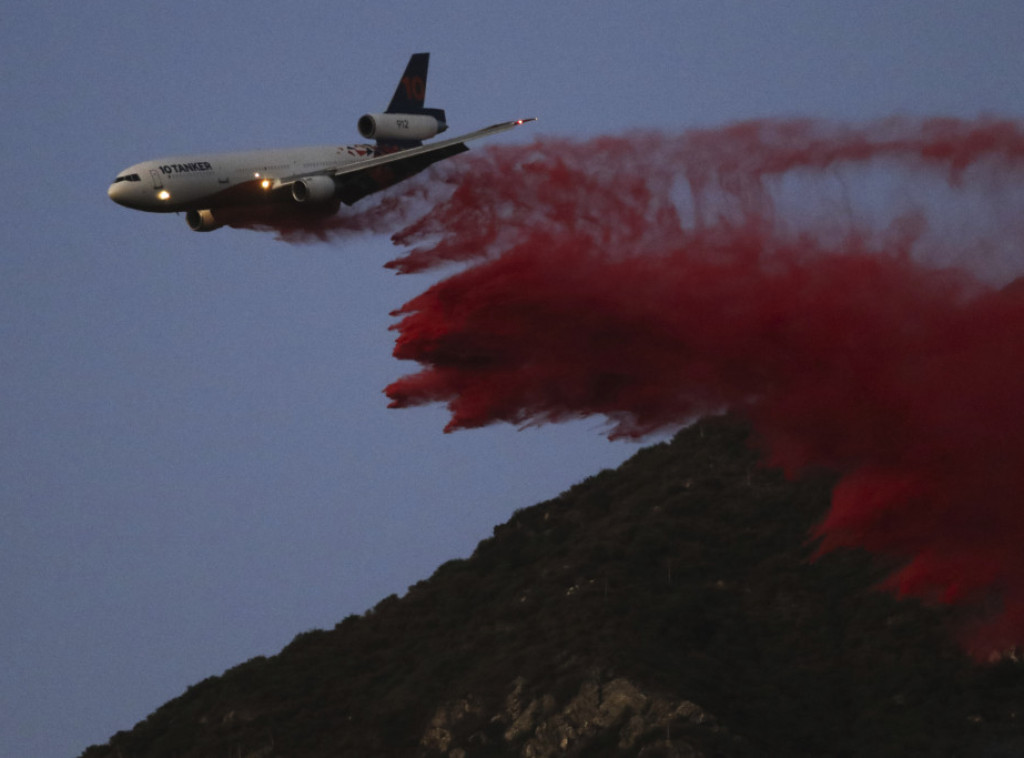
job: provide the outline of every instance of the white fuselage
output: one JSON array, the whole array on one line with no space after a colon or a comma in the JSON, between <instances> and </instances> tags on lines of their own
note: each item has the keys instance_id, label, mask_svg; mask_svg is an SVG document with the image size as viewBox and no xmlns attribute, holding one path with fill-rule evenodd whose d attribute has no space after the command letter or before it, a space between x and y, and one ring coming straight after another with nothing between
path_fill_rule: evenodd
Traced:
<instances>
[{"instance_id":1,"label":"white fuselage","mask_svg":"<svg viewBox=\"0 0 1024 758\"><path fill-rule=\"evenodd\" d=\"M123 207L152 212L185 212L187 224L195 231L209 231L224 226L266 223L272 216L292 218L298 213L305 219L335 212L342 203L349 205L415 175L437 162L469 150L465 142L495 135L535 119L523 119L500 123L453 138L422 144L448 130L444 109L424 107L429 53L412 54L386 111L364 114L356 123L362 138L375 140L376 144L311 147L169 157L138 163L119 173L108 189L108 196Z\"/></svg>"},{"instance_id":2,"label":"white fuselage","mask_svg":"<svg viewBox=\"0 0 1024 758\"><path fill-rule=\"evenodd\" d=\"M109 198L123 206L148 212L185 212L187 224L195 231L211 231L222 226L266 223L276 216L293 219L296 213L306 218L335 212L343 202L346 206L407 179L435 163L468 150L465 142L498 134L535 119L522 119L497 124L457 137L423 146L413 139L402 143L379 140L376 146L366 144L293 148L217 154L200 154L162 158L135 164L119 173L108 189ZM406 120L396 117L396 124Z\"/></svg>"},{"instance_id":3,"label":"white fuselage","mask_svg":"<svg viewBox=\"0 0 1024 758\"><path fill-rule=\"evenodd\" d=\"M138 163L120 172L108 190L109 197L120 205L139 210L155 212L173 212L258 204L269 200L281 177L328 175L345 166L372 158L377 154L372 145L349 145L345 146L321 146L170 157Z\"/></svg>"}]
</instances>

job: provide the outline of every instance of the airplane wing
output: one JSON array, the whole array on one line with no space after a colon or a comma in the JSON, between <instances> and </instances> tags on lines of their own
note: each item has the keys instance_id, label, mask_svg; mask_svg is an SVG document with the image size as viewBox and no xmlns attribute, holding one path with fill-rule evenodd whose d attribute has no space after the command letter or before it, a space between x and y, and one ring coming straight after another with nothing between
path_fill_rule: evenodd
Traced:
<instances>
[{"instance_id":1,"label":"airplane wing","mask_svg":"<svg viewBox=\"0 0 1024 758\"><path fill-rule=\"evenodd\" d=\"M496 124L461 136L426 145L397 152L353 164L334 171L333 175L337 177L393 163L399 163L438 151L444 151L468 141L494 135L512 129L525 123L536 121L535 117Z\"/></svg>"},{"instance_id":2,"label":"airplane wing","mask_svg":"<svg viewBox=\"0 0 1024 758\"><path fill-rule=\"evenodd\" d=\"M431 144L398 151L393 153L351 163L324 173L334 178L338 188L338 197L348 206L366 196L405 179L425 169L436 162L468 150L464 142L498 134L537 119L527 118L497 124L463 135ZM273 185L274 190L290 185L303 177L295 176L276 180Z\"/></svg>"}]
</instances>

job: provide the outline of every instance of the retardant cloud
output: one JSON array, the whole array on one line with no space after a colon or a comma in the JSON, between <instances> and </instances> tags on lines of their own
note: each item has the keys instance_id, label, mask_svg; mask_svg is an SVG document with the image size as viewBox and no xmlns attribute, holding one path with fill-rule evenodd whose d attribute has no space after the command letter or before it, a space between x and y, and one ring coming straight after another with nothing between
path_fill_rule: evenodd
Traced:
<instances>
[{"instance_id":1,"label":"retardant cloud","mask_svg":"<svg viewBox=\"0 0 1024 758\"><path fill-rule=\"evenodd\" d=\"M895 119L859 127L802 120L757 122L675 135L645 134L580 141L542 139L531 145L490 148L448 161L428 177L402 185L366 218L367 229L394 231L394 241L408 250L388 265L405 274L459 262L462 267L398 310L396 355L422 367L386 388L393 407L440 402L451 410L450 430L494 423L535 424L594 415L607 417L612 435L636 437L679 426L703 414L733 409L751 416L768 460L795 475L810 467L829 467L841 474L830 513L818 531L823 549L858 546L901 560L889 583L899 593L970 605L983 619L964 633L976 653L1024 642L1024 341L1024 286L1012 281L1024 268L1024 132L1014 122ZM430 211L410 224L412 202ZM347 217L342 232L360 226Z\"/></svg>"}]
</instances>

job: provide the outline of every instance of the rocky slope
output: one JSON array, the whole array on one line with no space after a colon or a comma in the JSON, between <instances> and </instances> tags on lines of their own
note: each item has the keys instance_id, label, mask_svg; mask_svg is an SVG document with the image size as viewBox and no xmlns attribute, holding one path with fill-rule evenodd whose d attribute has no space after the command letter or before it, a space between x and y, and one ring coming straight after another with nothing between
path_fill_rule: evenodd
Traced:
<instances>
[{"instance_id":1,"label":"rocky slope","mask_svg":"<svg viewBox=\"0 0 1024 758\"><path fill-rule=\"evenodd\" d=\"M451 560L400 598L391 595L361 617L350 616L332 630L303 632L276 657L258 658L197 684L131 729L83 752L82 758L398 756L511 756L1024 755L1024 669L1011 659L979 668L956 648L946 613L873 591L885 567L849 551L814 560L808 531L827 509L831 481L824 475L791 482L759 465L744 424L720 417L693 426L668 442L641 451L616 471L604 471L550 501L519 511L466 560Z\"/></svg>"}]
</instances>

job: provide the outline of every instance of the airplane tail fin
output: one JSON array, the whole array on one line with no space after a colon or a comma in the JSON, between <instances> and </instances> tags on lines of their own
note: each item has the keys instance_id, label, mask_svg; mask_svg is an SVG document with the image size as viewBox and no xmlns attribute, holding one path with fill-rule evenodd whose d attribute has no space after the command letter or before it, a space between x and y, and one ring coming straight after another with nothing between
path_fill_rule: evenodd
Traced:
<instances>
[{"instance_id":1,"label":"airplane tail fin","mask_svg":"<svg viewBox=\"0 0 1024 758\"><path fill-rule=\"evenodd\" d=\"M445 110L424 107L430 53L418 53L412 55L385 113L394 114L430 116L436 119L440 127L438 131L443 131L447 128ZM385 148L406 148L422 145L421 140L391 139L377 139L378 146Z\"/></svg>"},{"instance_id":2,"label":"airplane tail fin","mask_svg":"<svg viewBox=\"0 0 1024 758\"><path fill-rule=\"evenodd\" d=\"M386 112L393 113L413 114L422 111L424 107L425 95L430 53L418 53L411 56L406 68L391 100Z\"/></svg>"}]
</instances>

